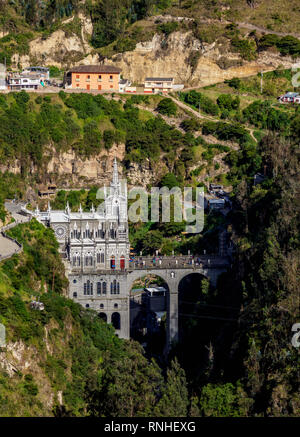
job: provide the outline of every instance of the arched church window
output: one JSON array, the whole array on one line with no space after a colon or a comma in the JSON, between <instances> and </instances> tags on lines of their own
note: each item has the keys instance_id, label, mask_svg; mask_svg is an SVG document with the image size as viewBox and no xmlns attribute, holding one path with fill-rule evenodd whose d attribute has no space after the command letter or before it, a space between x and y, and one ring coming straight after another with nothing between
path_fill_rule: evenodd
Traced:
<instances>
[{"instance_id":1,"label":"arched church window","mask_svg":"<svg viewBox=\"0 0 300 437\"><path fill-rule=\"evenodd\" d=\"M107 290L107 283L104 281L102 284L102 293L105 294L106 294Z\"/></svg>"},{"instance_id":2,"label":"arched church window","mask_svg":"<svg viewBox=\"0 0 300 437\"><path fill-rule=\"evenodd\" d=\"M101 282L97 282L97 295L101 295Z\"/></svg>"},{"instance_id":3,"label":"arched church window","mask_svg":"<svg viewBox=\"0 0 300 437\"><path fill-rule=\"evenodd\" d=\"M88 284L84 283L84 295L87 295L87 285Z\"/></svg>"},{"instance_id":4,"label":"arched church window","mask_svg":"<svg viewBox=\"0 0 300 437\"><path fill-rule=\"evenodd\" d=\"M104 253L101 253L101 263L104 263Z\"/></svg>"},{"instance_id":5,"label":"arched church window","mask_svg":"<svg viewBox=\"0 0 300 437\"><path fill-rule=\"evenodd\" d=\"M121 321L120 314L118 312L114 312L111 317L111 321L113 326L114 326L114 328L119 330L121 327Z\"/></svg>"}]
</instances>

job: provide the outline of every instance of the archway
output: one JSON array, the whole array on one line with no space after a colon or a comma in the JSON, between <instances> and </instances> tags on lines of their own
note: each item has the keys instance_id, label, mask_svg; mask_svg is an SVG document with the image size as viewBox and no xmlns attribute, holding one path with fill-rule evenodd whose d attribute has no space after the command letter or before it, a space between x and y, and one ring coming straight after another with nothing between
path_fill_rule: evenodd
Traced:
<instances>
[{"instance_id":1,"label":"archway","mask_svg":"<svg viewBox=\"0 0 300 437\"><path fill-rule=\"evenodd\" d=\"M118 312L114 312L111 317L111 322L114 328L118 330L121 328L121 321L120 314Z\"/></svg>"},{"instance_id":2,"label":"archway","mask_svg":"<svg viewBox=\"0 0 300 437\"><path fill-rule=\"evenodd\" d=\"M190 273L182 278L178 286L178 342L176 352L178 358L181 365L184 369L189 380L197 381L202 378L206 378L213 370L213 356L214 354L212 342L219 322L214 318L217 314L218 310L212 303L214 289L209 279L200 273ZM197 360L193 359L197 350Z\"/></svg>"},{"instance_id":3,"label":"archway","mask_svg":"<svg viewBox=\"0 0 300 437\"><path fill-rule=\"evenodd\" d=\"M200 315L199 312L203 307L205 313L205 303L209 295L209 291L210 283L208 278L199 273L190 273L184 276L183 276L178 285L178 334L179 344L189 340L190 339L193 329Z\"/></svg>"},{"instance_id":4,"label":"archway","mask_svg":"<svg viewBox=\"0 0 300 437\"><path fill-rule=\"evenodd\" d=\"M107 317L106 313L102 312L101 311L98 315L100 319L101 319L105 322L107 322Z\"/></svg>"},{"instance_id":5,"label":"archway","mask_svg":"<svg viewBox=\"0 0 300 437\"><path fill-rule=\"evenodd\" d=\"M130 289L130 337L141 343L149 354L159 359L163 356L163 352L165 348L167 336L167 320L169 300L169 287L165 280L160 276L155 273L147 274L144 272L136 272L135 279L132 283Z\"/></svg>"}]
</instances>

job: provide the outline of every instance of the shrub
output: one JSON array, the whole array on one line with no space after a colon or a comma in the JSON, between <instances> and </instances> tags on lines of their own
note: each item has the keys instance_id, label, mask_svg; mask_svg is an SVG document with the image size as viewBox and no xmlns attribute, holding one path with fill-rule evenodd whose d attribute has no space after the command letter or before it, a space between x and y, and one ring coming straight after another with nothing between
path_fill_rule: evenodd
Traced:
<instances>
[{"instance_id":1,"label":"shrub","mask_svg":"<svg viewBox=\"0 0 300 437\"><path fill-rule=\"evenodd\" d=\"M157 107L157 109L160 113L168 116L175 115L176 115L177 111L177 107L175 103L169 98L163 98L159 103Z\"/></svg>"}]
</instances>

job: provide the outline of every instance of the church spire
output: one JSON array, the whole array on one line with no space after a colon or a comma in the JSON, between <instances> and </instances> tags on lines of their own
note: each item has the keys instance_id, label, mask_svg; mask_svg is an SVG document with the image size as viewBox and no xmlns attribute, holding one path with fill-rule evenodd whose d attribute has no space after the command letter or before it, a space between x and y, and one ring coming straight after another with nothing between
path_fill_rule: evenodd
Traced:
<instances>
[{"instance_id":1,"label":"church spire","mask_svg":"<svg viewBox=\"0 0 300 437\"><path fill-rule=\"evenodd\" d=\"M114 158L113 175L113 182L112 180L113 185L118 185L119 181L118 171L118 167L116 157Z\"/></svg>"}]
</instances>

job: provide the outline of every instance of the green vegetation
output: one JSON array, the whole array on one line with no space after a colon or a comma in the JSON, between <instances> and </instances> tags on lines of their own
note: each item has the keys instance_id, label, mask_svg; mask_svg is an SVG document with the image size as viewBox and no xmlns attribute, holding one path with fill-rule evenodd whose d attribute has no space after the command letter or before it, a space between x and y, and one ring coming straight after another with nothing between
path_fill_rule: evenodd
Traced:
<instances>
[{"instance_id":1,"label":"green vegetation","mask_svg":"<svg viewBox=\"0 0 300 437\"><path fill-rule=\"evenodd\" d=\"M93 205L95 209L98 207L102 200L97 199L97 192L99 187L95 186L87 191L83 189L81 190L66 191L62 190L58 191L54 201L51 202L51 206L53 209L64 210L67 203L68 202L71 210L76 211L78 210L80 205L82 206L83 210L89 211Z\"/></svg>"},{"instance_id":2,"label":"green vegetation","mask_svg":"<svg viewBox=\"0 0 300 437\"><path fill-rule=\"evenodd\" d=\"M149 362L143 354L141 346L134 342L124 341L115 336L112 327L103 322L92 310L84 310L81 306L62 296L67 284L53 231L33 220L28 224L19 225L11 230L10 234L24 244L24 252L0 264L0 321L6 325L7 342L16 341L25 343L28 351L27 359L33 369L34 361L34 374L19 372L9 378L4 370L0 370L0 416L39 415L59 415L78 416L88 414L99 416L131 416L164 415L165 410L175 415L178 399L181 399L180 415L186 416L188 406L188 395L184 372L175 360L171 365L165 381L161 370L153 360ZM39 295L46 309L42 312L29 309L30 295ZM59 390L63 392L63 406L59 406L56 396ZM49 390L55 394L52 407L47 406L49 399ZM127 402L130 395L132 402Z\"/></svg>"},{"instance_id":3,"label":"green vegetation","mask_svg":"<svg viewBox=\"0 0 300 437\"><path fill-rule=\"evenodd\" d=\"M159 103L157 107L158 112L159 112L164 115L171 116L175 116L177 112L177 107L175 103L169 98L163 98Z\"/></svg>"},{"instance_id":4,"label":"green vegetation","mask_svg":"<svg viewBox=\"0 0 300 437\"><path fill-rule=\"evenodd\" d=\"M198 109L201 108L201 111L214 116L218 115L219 111L218 107L211 99L200 93L194 90L186 92L180 92L179 96L181 100L190 105L196 110L200 110Z\"/></svg>"},{"instance_id":5,"label":"green vegetation","mask_svg":"<svg viewBox=\"0 0 300 437\"><path fill-rule=\"evenodd\" d=\"M270 47L276 47L280 52L283 56L290 55L295 57L299 56L300 52L300 40L292 36L286 36L281 38L276 35L272 34L267 34L262 37L259 41L259 47L262 49L266 49Z\"/></svg>"}]
</instances>

